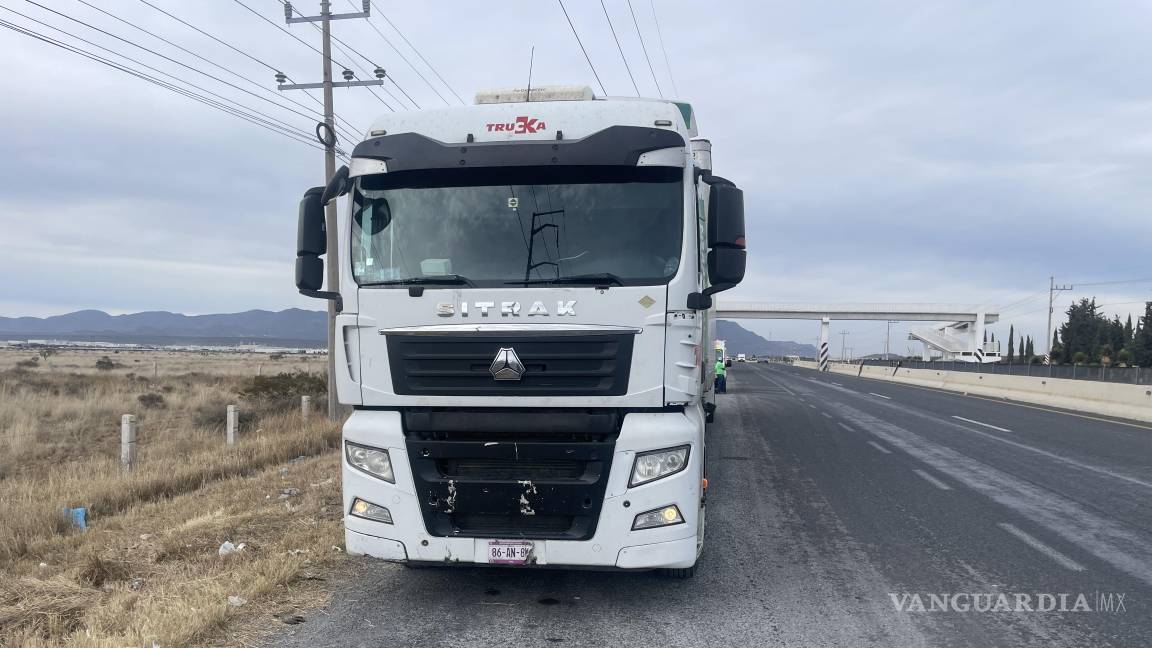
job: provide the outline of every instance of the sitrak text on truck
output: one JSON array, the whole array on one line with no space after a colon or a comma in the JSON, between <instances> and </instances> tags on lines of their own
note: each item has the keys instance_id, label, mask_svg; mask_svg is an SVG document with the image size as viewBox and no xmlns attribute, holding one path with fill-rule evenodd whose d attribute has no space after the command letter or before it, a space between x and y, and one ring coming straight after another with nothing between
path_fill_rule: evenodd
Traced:
<instances>
[{"instance_id":1,"label":"sitrak text on truck","mask_svg":"<svg viewBox=\"0 0 1152 648\"><path fill-rule=\"evenodd\" d=\"M385 115L326 187L309 189L300 206L296 285L305 295L337 300L335 381L340 402L355 408L343 427L343 498L347 552L394 561L667 570L671 575L692 575L703 545L707 487L705 468L706 421L713 415L713 294L733 287L743 279L746 258L742 191L712 172L710 142L698 138L692 105L677 101L596 97L584 86L480 92L474 106ZM326 236L338 242L339 285L323 286ZM324 207L335 199L339 207L336 232L325 230Z\"/></svg>"}]
</instances>

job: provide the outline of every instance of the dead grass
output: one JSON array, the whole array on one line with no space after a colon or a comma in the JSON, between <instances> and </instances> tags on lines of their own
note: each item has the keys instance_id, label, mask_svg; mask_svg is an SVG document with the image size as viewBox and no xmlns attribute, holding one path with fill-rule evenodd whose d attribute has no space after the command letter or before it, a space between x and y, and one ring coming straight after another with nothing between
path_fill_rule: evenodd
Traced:
<instances>
[{"instance_id":1,"label":"dead grass","mask_svg":"<svg viewBox=\"0 0 1152 648\"><path fill-rule=\"evenodd\" d=\"M258 404L243 405L255 415L253 426L234 447L225 447L221 430L194 424L196 409L234 402L244 375L235 369L218 375L202 371L164 375L145 386L122 375L66 373L58 368L0 374L0 447L0 503L0 646L182 646L215 641L247 626L258 614L266 623L272 602L299 599L298 579L313 576L340 558L333 546L342 544L338 443L339 427L317 417L303 423L298 412L261 411ZM139 416L142 444L137 471L121 476L118 463L118 416L128 411ZM68 506L87 506L91 528L85 532L74 531L59 512ZM138 400L139 393L163 393L165 407L144 408ZM217 548L226 540L247 545L241 553L221 558ZM314 581L305 581L309 597L322 596Z\"/></svg>"}]
</instances>

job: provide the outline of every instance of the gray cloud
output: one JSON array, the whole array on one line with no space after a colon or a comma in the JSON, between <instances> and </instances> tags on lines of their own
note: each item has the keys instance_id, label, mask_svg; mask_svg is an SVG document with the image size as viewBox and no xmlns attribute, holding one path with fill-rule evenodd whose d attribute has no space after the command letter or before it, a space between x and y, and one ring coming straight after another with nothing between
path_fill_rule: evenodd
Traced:
<instances>
[{"instance_id":1,"label":"gray cloud","mask_svg":"<svg viewBox=\"0 0 1152 648\"><path fill-rule=\"evenodd\" d=\"M1050 273L1065 281L1148 277L1147 241L1152 239L1152 135L1149 8L1142 4L907 2L845 3L826 1L798 3L729 2L705 12L685 1L656 2L677 85L696 108L702 133L714 141L717 171L746 188L753 252L748 283L733 296L776 301L938 301L1009 304L1041 291ZM297 197L321 177L321 153L61 51L0 29L0 117L9 127L0 148L0 273L13 278L0 295L3 315L48 314L87 306L123 311L161 308L197 312L320 305L295 295L291 285L291 253ZM593 81L558 7L525 0L505 3L377 3L469 101L476 88L516 85L526 78L528 49L536 45L534 84ZM318 56L233 4L180 1L163 5L302 81L316 79ZM134 2L101 5L270 86L272 72ZM597 3L571 2L568 9L610 94L631 94L632 87ZM443 104L365 24L345 20L335 32L383 65L421 105ZM607 3L642 92L656 94L624 4ZM337 91L337 110L360 129L386 108L364 90ZM73 1L52 6L158 49L173 51ZM189 71L135 52L151 64L258 108L276 110ZM646 2L634 2L662 88L670 88ZM1043 338L1043 303L1033 300L1004 318ZM752 328L803 341L816 335L813 323L757 322ZM1152 295L1147 284L1110 286L1100 303L1133 301ZM882 348L873 324L848 324L862 341L856 351ZM278 24L283 16L273 3L252 5ZM291 32L316 43L312 28L294 25ZM293 125L311 131L311 121L280 112ZM44 17L29 5L16 9Z\"/></svg>"}]
</instances>

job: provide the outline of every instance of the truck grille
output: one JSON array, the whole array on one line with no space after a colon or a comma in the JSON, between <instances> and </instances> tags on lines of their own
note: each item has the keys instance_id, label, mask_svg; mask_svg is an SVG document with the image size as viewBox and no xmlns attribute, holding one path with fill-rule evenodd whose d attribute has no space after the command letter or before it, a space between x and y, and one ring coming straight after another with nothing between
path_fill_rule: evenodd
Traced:
<instances>
[{"instance_id":1,"label":"truck grille","mask_svg":"<svg viewBox=\"0 0 1152 648\"><path fill-rule=\"evenodd\" d=\"M433 434L426 430L418 432L406 427L406 446L426 529L431 536L587 540L594 535L603 502L617 435L613 433L598 435L595 440L582 440L566 434L538 434L533 438L523 432L513 440L493 440L447 432ZM509 417L511 426L522 427L529 413ZM412 416L405 414L405 421L428 423L426 412Z\"/></svg>"},{"instance_id":2,"label":"truck grille","mask_svg":"<svg viewBox=\"0 0 1152 648\"><path fill-rule=\"evenodd\" d=\"M631 364L634 334L609 334L537 336L388 335L387 342L394 392L401 395L570 396L626 395ZM500 348L513 348L526 369L520 380L494 380L490 367Z\"/></svg>"}]
</instances>

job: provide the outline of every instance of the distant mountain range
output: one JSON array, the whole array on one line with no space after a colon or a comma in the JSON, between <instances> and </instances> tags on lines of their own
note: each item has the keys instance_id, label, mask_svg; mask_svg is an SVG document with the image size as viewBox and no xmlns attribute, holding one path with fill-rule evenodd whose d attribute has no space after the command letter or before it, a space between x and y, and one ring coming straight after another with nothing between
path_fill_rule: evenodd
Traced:
<instances>
[{"instance_id":1,"label":"distant mountain range","mask_svg":"<svg viewBox=\"0 0 1152 648\"><path fill-rule=\"evenodd\" d=\"M791 341L769 341L734 322L726 320L718 320L716 328L716 338L726 340L726 350L729 355L742 354L773 357L792 355L808 358L815 358L817 354L817 348L810 344L802 344Z\"/></svg>"},{"instance_id":2,"label":"distant mountain range","mask_svg":"<svg viewBox=\"0 0 1152 648\"><path fill-rule=\"evenodd\" d=\"M326 340L326 312L288 309L280 311L253 310L228 314L190 315L160 311L113 315L97 310L87 310L43 318L28 317L10 318L0 317L0 338L15 339L57 338L69 340L150 344L228 344L253 343L273 346L308 347L323 346Z\"/></svg>"},{"instance_id":3,"label":"distant mountain range","mask_svg":"<svg viewBox=\"0 0 1152 648\"><path fill-rule=\"evenodd\" d=\"M110 342L147 344L197 344L230 345L244 343L291 347L317 347L326 344L326 312L287 308L281 311L252 310L239 313L198 315L186 315L164 311L155 311L121 315L113 315L97 310L84 310L63 315L40 318L32 317L0 318L0 339L28 340L49 338L77 341ZM816 350L812 345L785 341L769 341L731 321L719 320L717 324L717 338L726 340L728 352L770 356L791 355L815 358Z\"/></svg>"}]
</instances>

